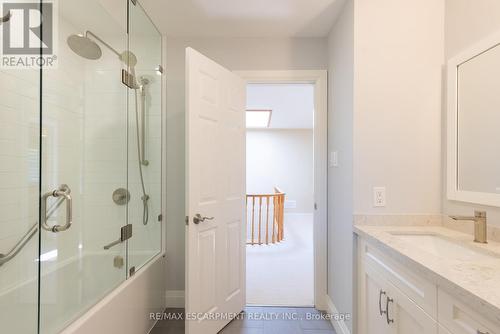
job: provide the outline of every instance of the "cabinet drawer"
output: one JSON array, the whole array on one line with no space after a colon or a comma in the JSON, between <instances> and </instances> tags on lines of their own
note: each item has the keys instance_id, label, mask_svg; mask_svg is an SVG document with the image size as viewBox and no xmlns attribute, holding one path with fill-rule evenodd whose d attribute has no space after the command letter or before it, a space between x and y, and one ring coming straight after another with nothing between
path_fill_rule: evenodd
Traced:
<instances>
[{"instance_id":1,"label":"cabinet drawer","mask_svg":"<svg viewBox=\"0 0 500 334\"><path fill-rule=\"evenodd\" d=\"M375 268L390 282L406 295L428 314L433 318L437 320L437 287L432 283L418 276L401 265L394 260L385 255L379 249L364 241L360 243L360 254L361 260Z\"/></svg>"},{"instance_id":2,"label":"cabinet drawer","mask_svg":"<svg viewBox=\"0 0 500 334\"><path fill-rule=\"evenodd\" d=\"M438 319L440 324L449 330L452 334L474 334L478 333L491 334L496 334L500 333L500 324L491 322L492 321L486 319L479 314L468 307L464 304L441 289L438 289Z\"/></svg>"}]
</instances>

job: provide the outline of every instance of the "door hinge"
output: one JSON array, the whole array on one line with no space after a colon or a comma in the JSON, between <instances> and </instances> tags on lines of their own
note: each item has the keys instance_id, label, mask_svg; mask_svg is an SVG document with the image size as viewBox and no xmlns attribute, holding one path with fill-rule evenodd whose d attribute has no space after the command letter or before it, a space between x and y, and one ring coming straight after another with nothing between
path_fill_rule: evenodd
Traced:
<instances>
[{"instance_id":1,"label":"door hinge","mask_svg":"<svg viewBox=\"0 0 500 334\"><path fill-rule=\"evenodd\" d=\"M132 277L135 273L136 269L135 271L135 266L134 266L130 268L129 271L129 277Z\"/></svg>"},{"instance_id":2,"label":"door hinge","mask_svg":"<svg viewBox=\"0 0 500 334\"><path fill-rule=\"evenodd\" d=\"M186 226L189 225L189 216L186 216L185 218L185 222Z\"/></svg>"},{"instance_id":3,"label":"door hinge","mask_svg":"<svg viewBox=\"0 0 500 334\"><path fill-rule=\"evenodd\" d=\"M158 65L157 69L156 69L159 74L163 74L164 73L164 69L162 65Z\"/></svg>"},{"instance_id":4,"label":"door hinge","mask_svg":"<svg viewBox=\"0 0 500 334\"><path fill-rule=\"evenodd\" d=\"M317 203L314 203L314 210L317 210L318 208Z\"/></svg>"},{"instance_id":5,"label":"door hinge","mask_svg":"<svg viewBox=\"0 0 500 334\"><path fill-rule=\"evenodd\" d=\"M132 89L135 89L136 87L136 83L135 76L126 70L122 68L121 73L121 79L123 84Z\"/></svg>"},{"instance_id":6,"label":"door hinge","mask_svg":"<svg viewBox=\"0 0 500 334\"><path fill-rule=\"evenodd\" d=\"M163 216L164 215L160 214L158 216L158 222L161 222L163 218Z\"/></svg>"},{"instance_id":7,"label":"door hinge","mask_svg":"<svg viewBox=\"0 0 500 334\"><path fill-rule=\"evenodd\" d=\"M131 0L132 3L135 7L137 4L137 0Z\"/></svg>"}]
</instances>

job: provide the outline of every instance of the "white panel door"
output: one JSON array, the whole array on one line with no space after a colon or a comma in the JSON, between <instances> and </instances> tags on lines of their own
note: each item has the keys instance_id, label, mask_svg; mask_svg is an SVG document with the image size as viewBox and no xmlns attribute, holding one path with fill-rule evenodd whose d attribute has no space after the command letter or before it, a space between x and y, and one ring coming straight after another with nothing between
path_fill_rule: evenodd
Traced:
<instances>
[{"instance_id":1,"label":"white panel door","mask_svg":"<svg viewBox=\"0 0 500 334\"><path fill-rule=\"evenodd\" d=\"M243 310L245 303L245 231L244 221L245 199L245 116L246 90L244 81L234 74L191 48L186 50L186 114L187 179L186 283L186 334L215 334L231 321L227 314L238 314ZM195 218L201 215L201 221Z\"/></svg>"}]
</instances>

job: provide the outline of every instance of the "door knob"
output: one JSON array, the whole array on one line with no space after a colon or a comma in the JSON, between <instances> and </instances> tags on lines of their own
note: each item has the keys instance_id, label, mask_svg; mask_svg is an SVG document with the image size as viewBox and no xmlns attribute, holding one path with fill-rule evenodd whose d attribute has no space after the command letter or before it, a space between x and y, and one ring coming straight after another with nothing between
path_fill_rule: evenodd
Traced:
<instances>
[{"instance_id":1,"label":"door knob","mask_svg":"<svg viewBox=\"0 0 500 334\"><path fill-rule=\"evenodd\" d=\"M198 224L205 221L206 220L212 220L216 217L209 217L201 216L200 214L196 214L193 218L193 222L194 224Z\"/></svg>"}]
</instances>

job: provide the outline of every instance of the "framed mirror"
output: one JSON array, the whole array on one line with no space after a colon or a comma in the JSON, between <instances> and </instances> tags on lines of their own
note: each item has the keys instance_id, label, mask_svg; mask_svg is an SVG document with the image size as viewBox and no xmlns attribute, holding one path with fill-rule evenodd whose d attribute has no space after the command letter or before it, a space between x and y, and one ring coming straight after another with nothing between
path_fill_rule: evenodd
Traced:
<instances>
[{"instance_id":1,"label":"framed mirror","mask_svg":"<svg viewBox=\"0 0 500 334\"><path fill-rule=\"evenodd\" d=\"M500 207L500 33L480 42L449 61L448 66L448 115L447 119L448 137L447 153L448 159L447 181L448 187L447 191L448 199L492 206Z\"/></svg>"}]
</instances>

